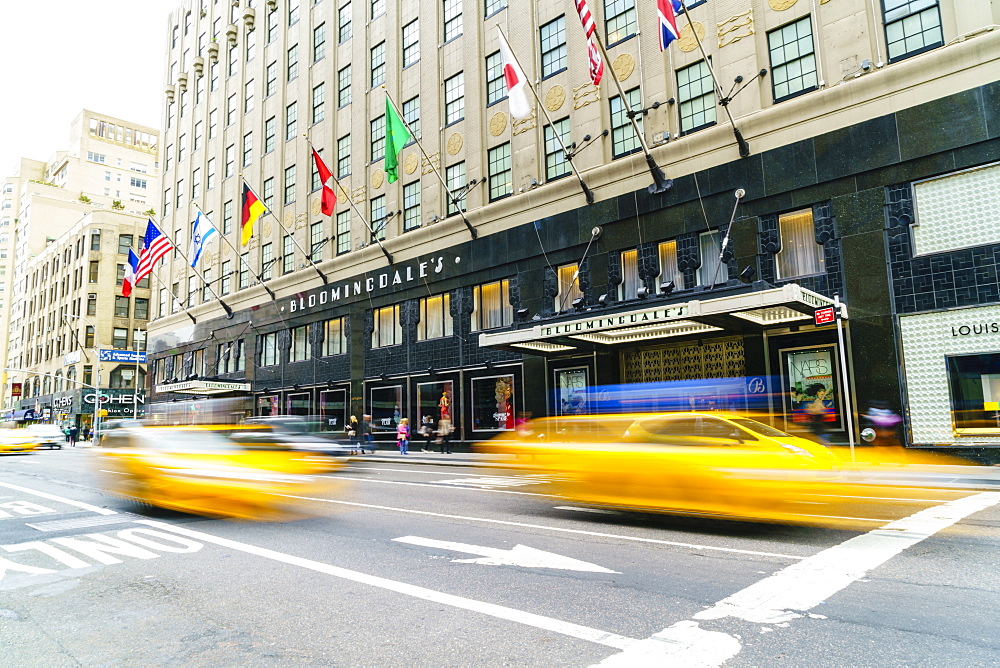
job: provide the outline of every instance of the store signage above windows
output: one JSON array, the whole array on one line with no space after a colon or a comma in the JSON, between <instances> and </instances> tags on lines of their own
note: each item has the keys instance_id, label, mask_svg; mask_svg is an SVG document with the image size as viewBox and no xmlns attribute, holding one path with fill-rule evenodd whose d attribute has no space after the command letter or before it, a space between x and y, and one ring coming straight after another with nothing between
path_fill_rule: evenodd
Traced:
<instances>
[{"instance_id":1,"label":"store signage above windows","mask_svg":"<svg viewBox=\"0 0 1000 668\"><path fill-rule=\"evenodd\" d=\"M100 404L132 404L134 403L145 404L145 394L132 394L110 395L105 393L101 393L99 398ZM92 404L97 403L98 399L98 395L94 393L84 395L83 399L85 403Z\"/></svg>"},{"instance_id":2,"label":"store signage above windows","mask_svg":"<svg viewBox=\"0 0 1000 668\"><path fill-rule=\"evenodd\" d=\"M969 336L987 334L995 334L1000 333L1000 323L996 322L984 322L976 324L970 325L951 326L951 334L953 337L964 336Z\"/></svg>"},{"instance_id":3,"label":"store signage above windows","mask_svg":"<svg viewBox=\"0 0 1000 668\"><path fill-rule=\"evenodd\" d=\"M550 337L589 332L594 332L623 327L656 324L689 316L689 306L685 304L671 306L667 306L633 312L542 326L537 327L541 337Z\"/></svg>"},{"instance_id":4,"label":"store signage above windows","mask_svg":"<svg viewBox=\"0 0 1000 668\"><path fill-rule=\"evenodd\" d=\"M287 301L289 313L298 313L325 306L358 296L369 297L375 296L380 292L415 283L442 278L445 271L446 264L444 255L391 267L378 273L363 278L359 278L324 286L317 290L300 294ZM458 255L454 259L455 264L460 263L461 259Z\"/></svg>"},{"instance_id":5,"label":"store signage above windows","mask_svg":"<svg viewBox=\"0 0 1000 668\"><path fill-rule=\"evenodd\" d=\"M64 359L63 362L64 366L78 363L82 360L81 354L81 350L77 350L64 355Z\"/></svg>"}]
</instances>

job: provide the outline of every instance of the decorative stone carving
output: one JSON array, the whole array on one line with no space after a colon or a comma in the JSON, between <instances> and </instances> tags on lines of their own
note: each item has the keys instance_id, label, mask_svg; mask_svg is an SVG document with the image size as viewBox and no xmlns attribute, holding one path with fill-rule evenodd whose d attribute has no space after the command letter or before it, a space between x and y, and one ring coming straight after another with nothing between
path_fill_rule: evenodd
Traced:
<instances>
[{"instance_id":1,"label":"decorative stone carving","mask_svg":"<svg viewBox=\"0 0 1000 668\"><path fill-rule=\"evenodd\" d=\"M544 98L546 109L553 112L561 108L565 101L566 97L565 89L562 85L556 84L549 88Z\"/></svg>"},{"instance_id":2,"label":"decorative stone carving","mask_svg":"<svg viewBox=\"0 0 1000 668\"><path fill-rule=\"evenodd\" d=\"M592 103L599 102L601 98L599 87L593 86L589 81L573 89L574 110L579 109Z\"/></svg>"},{"instance_id":3,"label":"decorative stone carving","mask_svg":"<svg viewBox=\"0 0 1000 668\"><path fill-rule=\"evenodd\" d=\"M440 169L440 153L436 152L421 160L422 168L421 174L427 174L432 172L436 169Z\"/></svg>"},{"instance_id":4,"label":"decorative stone carving","mask_svg":"<svg viewBox=\"0 0 1000 668\"><path fill-rule=\"evenodd\" d=\"M319 215L321 212L321 206L322 206L320 198L315 198L311 205L311 211L313 215Z\"/></svg>"},{"instance_id":5,"label":"decorative stone carving","mask_svg":"<svg viewBox=\"0 0 1000 668\"><path fill-rule=\"evenodd\" d=\"M262 233L264 237L270 237L272 233L272 222L269 220L265 220L262 225ZM289 211L289 213L286 217L286 222L291 222L290 219L291 215Z\"/></svg>"},{"instance_id":6,"label":"decorative stone carving","mask_svg":"<svg viewBox=\"0 0 1000 668\"><path fill-rule=\"evenodd\" d=\"M531 115L522 119L512 119L512 135L517 135L537 127L535 110L533 108Z\"/></svg>"},{"instance_id":7,"label":"decorative stone carving","mask_svg":"<svg viewBox=\"0 0 1000 668\"><path fill-rule=\"evenodd\" d=\"M619 80L623 82L628 79L633 72L635 67L635 60L631 54L623 53L616 57L612 63L612 67Z\"/></svg>"},{"instance_id":8,"label":"decorative stone carving","mask_svg":"<svg viewBox=\"0 0 1000 668\"><path fill-rule=\"evenodd\" d=\"M372 172L370 181L371 185L374 189L379 189L383 185L384 179L384 174L382 170L377 168Z\"/></svg>"},{"instance_id":9,"label":"decorative stone carving","mask_svg":"<svg viewBox=\"0 0 1000 668\"><path fill-rule=\"evenodd\" d=\"M355 189L350 199L353 203L358 204L363 203L367 198L367 192L365 186L361 186Z\"/></svg>"},{"instance_id":10,"label":"decorative stone carving","mask_svg":"<svg viewBox=\"0 0 1000 668\"><path fill-rule=\"evenodd\" d=\"M289 210L284 213L284 218L283 223L285 227L290 227L294 221L294 216L293 211Z\"/></svg>"},{"instance_id":11,"label":"decorative stone carving","mask_svg":"<svg viewBox=\"0 0 1000 668\"><path fill-rule=\"evenodd\" d=\"M460 152L464 143L461 133L455 132L447 139L447 151L449 155L454 156Z\"/></svg>"},{"instance_id":12,"label":"decorative stone carving","mask_svg":"<svg viewBox=\"0 0 1000 668\"><path fill-rule=\"evenodd\" d=\"M507 124L507 115L501 112L497 112L491 117L489 124L489 128L491 135L495 137L500 135L506 128Z\"/></svg>"},{"instance_id":13,"label":"decorative stone carving","mask_svg":"<svg viewBox=\"0 0 1000 668\"><path fill-rule=\"evenodd\" d=\"M694 34L697 34L698 39L704 39L705 31L703 24L695 21L693 24L696 33L692 31L691 24L685 22L679 31L678 48L683 52L689 52L698 48L697 41Z\"/></svg>"},{"instance_id":14,"label":"decorative stone carving","mask_svg":"<svg viewBox=\"0 0 1000 668\"><path fill-rule=\"evenodd\" d=\"M308 216L304 213L300 213L295 218L294 225L294 229L301 229L305 228L308 221Z\"/></svg>"},{"instance_id":15,"label":"decorative stone carving","mask_svg":"<svg viewBox=\"0 0 1000 668\"><path fill-rule=\"evenodd\" d=\"M796 4L797 0L768 0L768 3L771 8L776 11L782 11L786 10L790 8Z\"/></svg>"},{"instance_id":16,"label":"decorative stone carving","mask_svg":"<svg viewBox=\"0 0 1000 668\"><path fill-rule=\"evenodd\" d=\"M720 48L736 42L743 38L751 36L755 33L753 26L752 8L742 13L735 15L724 21L717 24L717 32Z\"/></svg>"},{"instance_id":17,"label":"decorative stone carving","mask_svg":"<svg viewBox=\"0 0 1000 668\"><path fill-rule=\"evenodd\" d=\"M410 152L404 159L403 166L405 174L413 174L419 166L419 159L416 153Z\"/></svg>"}]
</instances>

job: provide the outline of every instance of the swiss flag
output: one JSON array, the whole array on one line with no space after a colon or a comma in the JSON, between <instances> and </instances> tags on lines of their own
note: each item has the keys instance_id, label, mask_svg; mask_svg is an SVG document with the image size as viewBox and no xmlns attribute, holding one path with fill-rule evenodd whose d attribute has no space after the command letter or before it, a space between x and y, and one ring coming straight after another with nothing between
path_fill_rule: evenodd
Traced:
<instances>
[{"instance_id":1,"label":"swiss flag","mask_svg":"<svg viewBox=\"0 0 1000 668\"><path fill-rule=\"evenodd\" d=\"M321 200L321 210L323 215L332 216L337 200L335 192L333 188L333 180L331 171L325 164L318 152L313 147L312 151L319 177L323 185Z\"/></svg>"},{"instance_id":2,"label":"swiss flag","mask_svg":"<svg viewBox=\"0 0 1000 668\"><path fill-rule=\"evenodd\" d=\"M508 97L509 113L516 119L528 118L533 112L525 91L526 81L526 76L519 66L502 32L498 25L499 42L504 76Z\"/></svg>"}]
</instances>

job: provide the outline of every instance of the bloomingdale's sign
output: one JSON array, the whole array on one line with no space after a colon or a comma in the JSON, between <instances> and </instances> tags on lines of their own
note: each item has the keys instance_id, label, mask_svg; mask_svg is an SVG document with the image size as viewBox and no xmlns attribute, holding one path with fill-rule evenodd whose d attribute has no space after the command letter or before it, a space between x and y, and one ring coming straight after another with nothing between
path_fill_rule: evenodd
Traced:
<instances>
[{"instance_id":1,"label":"bloomingdale's sign","mask_svg":"<svg viewBox=\"0 0 1000 668\"><path fill-rule=\"evenodd\" d=\"M660 323L685 317L689 314L689 308L686 303L678 306L662 307L647 310L555 324L538 327L539 337L549 337L599 331L624 327Z\"/></svg>"},{"instance_id":2,"label":"bloomingdale's sign","mask_svg":"<svg viewBox=\"0 0 1000 668\"><path fill-rule=\"evenodd\" d=\"M378 291L423 280L440 278L446 265L444 256L438 256L431 259L408 264L395 269L395 265L373 275L362 278L349 280L326 286L309 294L301 294L288 300L289 313L298 313L353 297L360 296L372 296ZM456 255L453 260L457 265L462 259Z\"/></svg>"}]
</instances>

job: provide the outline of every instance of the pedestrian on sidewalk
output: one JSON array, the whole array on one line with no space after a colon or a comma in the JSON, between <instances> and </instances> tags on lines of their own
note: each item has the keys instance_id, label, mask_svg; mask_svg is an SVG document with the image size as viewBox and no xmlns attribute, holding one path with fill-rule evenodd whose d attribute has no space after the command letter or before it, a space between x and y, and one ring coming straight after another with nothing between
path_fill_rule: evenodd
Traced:
<instances>
[{"instance_id":1,"label":"pedestrian on sidewalk","mask_svg":"<svg viewBox=\"0 0 1000 668\"><path fill-rule=\"evenodd\" d=\"M430 415L424 415L421 424L419 432L424 438L424 444L422 448L422 452L431 452L431 441L435 433L433 419Z\"/></svg>"},{"instance_id":2,"label":"pedestrian on sidewalk","mask_svg":"<svg viewBox=\"0 0 1000 668\"><path fill-rule=\"evenodd\" d=\"M450 419L441 419L438 423L437 435L438 434L437 442L439 445L441 454L452 454L451 447L451 439L452 427Z\"/></svg>"},{"instance_id":3,"label":"pedestrian on sidewalk","mask_svg":"<svg viewBox=\"0 0 1000 668\"><path fill-rule=\"evenodd\" d=\"M79 431L78 426L74 425L69 428L69 441L72 446L75 447Z\"/></svg>"},{"instance_id":4,"label":"pedestrian on sidewalk","mask_svg":"<svg viewBox=\"0 0 1000 668\"><path fill-rule=\"evenodd\" d=\"M349 437L350 447L352 451L357 451L358 449L360 430L360 426L356 417L357 416L352 415L346 428L347 437ZM360 447L363 455L363 443Z\"/></svg>"},{"instance_id":5,"label":"pedestrian on sidewalk","mask_svg":"<svg viewBox=\"0 0 1000 668\"><path fill-rule=\"evenodd\" d=\"M361 454L365 454L366 445L370 453L374 453L373 436L373 427L371 421L371 415L367 414L363 414L359 433L358 431Z\"/></svg>"},{"instance_id":6,"label":"pedestrian on sidewalk","mask_svg":"<svg viewBox=\"0 0 1000 668\"><path fill-rule=\"evenodd\" d=\"M408 418L401 418L397 428L397 441L400 453L404 455L408 454L408 445L410 436L409 423Z\"/></svg>"}]
</instances>

